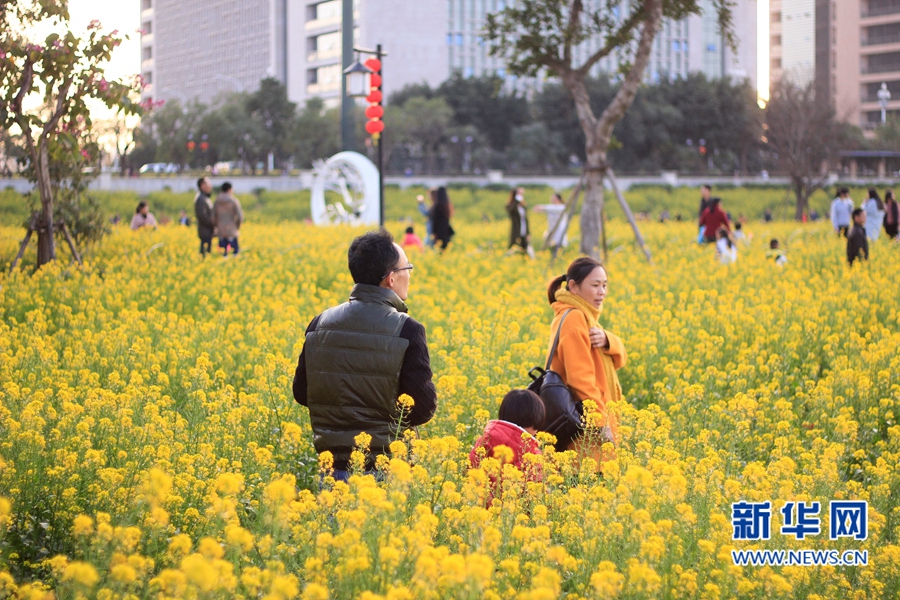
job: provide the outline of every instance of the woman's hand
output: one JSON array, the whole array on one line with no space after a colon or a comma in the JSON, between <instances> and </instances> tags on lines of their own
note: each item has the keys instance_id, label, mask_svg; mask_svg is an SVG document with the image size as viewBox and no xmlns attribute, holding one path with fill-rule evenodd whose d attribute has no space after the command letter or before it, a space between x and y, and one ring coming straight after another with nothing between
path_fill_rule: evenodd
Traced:
<instances>
[{"instance_id":1,"label":"woman's hand","mask_svg":"<svg viewBox=\"0 0 900 600\"><path fill-rule=\"evenodd\" d=\"M607 349L609 348L609 341L607 336L601 328L590 328L589 333L592 347Z\"/></svg>"}]
</instances>

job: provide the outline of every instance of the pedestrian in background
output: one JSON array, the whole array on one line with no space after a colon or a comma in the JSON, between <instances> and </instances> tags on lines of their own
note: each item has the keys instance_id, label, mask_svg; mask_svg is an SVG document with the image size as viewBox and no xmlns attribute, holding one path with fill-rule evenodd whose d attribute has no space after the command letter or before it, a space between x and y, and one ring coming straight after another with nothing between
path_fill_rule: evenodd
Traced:
<instances>
[{"instance_id":1,"label":"pedestrian in background","mask_svg":"<svg viewBox=\"0 0 900 600\"><path fill-rule=\"evenodd\" d=\"M869 256L869 249L868 240L865 229L866 219L866 213L862 208L858 208L853 211L852 216L854 224L848 236L847 245L847 261L851 267L856 260L868 260Z\"/></svg>"},{"instance_id":2,"label":"pedestrian in background","mask_svg":"<svg viewBox=\"0 0 900 600\"><path fill-rule=\"evenodd\" d=\"M240 202L232 193L232 185L228 182L224 182L213 206L213 221L219 237L219 246L223 251L223 255L227 256L230 247L235 255L239 252L239 244L238 239L244 216Z\"/></svg>"},{"instance_id":3,"label":"pedestrian in background","mask_svg":"<svg viewBox=\"0 0 900 600\"><path fill-rule=\"evenodd\" d=\"M551 249L551 258L555 259L560 249L566 246L568 241L567 237L568 217L566 213L566 206L562 198L559 193L554 193L551 197L551 204L539 205L535 206L535 211L546 213L548 222L547 229L544 235L544 241Z\"/></svg>"},{"instance_id":4,"label":"pedestrian in background","mask_svg":"<svg viewBox=\"0 0 900 600\"><path fill-rule=\"evenodd\" d=\"M721 208L721 198L717 197L712 197L710 201L709 205L701 216L699 226L704 229L703 240L707 243L716 243L719 229L723 228L730 233L731 229L730 222L727 215Z\"/></svg>"},{"instance_id":5,"label":"pedestrian in background","mask_svg":"<svg viewBox=\"0 0 900 600\"><path fill-rule=\"evenodd\" d=\"M158 226L158 222L153 214L149 212L149 207L146 201L140 201L136 208L135 214L131 222L130 226L132 230L137 230L145 227L150 228L154 228Z\"/></svg>"},{"instance_id":6,"label":"pedestrian in background","mask_svg":"<svg viewBox=\"0 0 900 600\"><path fill-rule=\"evenodd\" d=\"M509 199L506 205L506 209L510 220L510 227L509 249L507 254L511 254L518 245L530 258L534 258L534 251L530 241L530 234L528 218L524 195L524 188L519 187L511 190Z\"/></svg>"},{"instance_id":7,"label":"pedestrian in background","mask_svg":"<svg viewBox=\"0 0 900 600\"><path fill-rule=\"evenodd\" d=\"M198 236L200 240L200 252L202 257L211 252L211 245L215 226L213 218L213 206L210 198L212 191L212 187L210 181L206 176L197 180L198 193L195 198L194 205L195 216L197 221L197 226Z\"/></svg>"},{"instance_id":8,"label":"pedestrian in background","mask_svg":"<svg viewBox=\"0 0 900 600\"><path fill-rule=\"evenodd\" d=\"M876 189L871 187L868 191L869 196L863 205L866 215L866 219L865 228L867 237L873 241L877 241L882 227L885 214L884 205Z\"/></svg>"},{"instance_id":9,"label":"pedestrian in background","mask_svg":"<svg viewBox=\"0 0 900 600\"><path fill-rule=\"evenodd\" d=\"M849 197L849 189L845 187L838 188L838 194L831 204L830 217L834 231L839 235L843 235L846 239L850 226L854 207L853 202Z\"/></svg>"},{"instance_id":10,"label":"pedestrian in background","mask_svg":"<svg viewBox=\"0 0 900 600\"><path fill-rule=\"evenodd\" d=\"M444 251L455 233L451 224L453 209L447 190L443 185L436 190L434 198L434 203L429 211L429 216L432 226L432 233L434 240L436 246L440 241L440 249Z\"/></svg>"},{"instance_id":11,"label":"pedestrian in background","mask_svg":"<svg viewBox=\"0 0 900 600\"><path fill-rule=\"evenodd\" d=\"M432 224L429 211L431 207L426 207L423 195L417 195L417 206L420 213L426 220L426 233L425 244L431 249L434 245L434 241L433 237ZM429 190L429 194L431 201L431 206L434 205L436 196L436 189Z\"/></svg>"},{"instance_id":12,"label":"pedestrian in background","mask_svg":"<svg viewBox=\"0 0 900 600\"><path fill-rule=\"evenodd\" d=\"M737 248L730 236L728 231L723 227L718 230L716 236L717 237L716 246L717 255L721 263L727 265L736 262L737 258Z\"/></svg>"},{"instance_id":13,"label":"pedestrian in background","mask_svg":"<svg viewBox=\"0 0 900 600\"><path fill-rule=\"evenodd\" d=\"M885 194L885 214L883 223L886 235L892 239L897 238L900 227L900 205L895 198L892 190L887 190Z\"/></svg>"}]
</instances>

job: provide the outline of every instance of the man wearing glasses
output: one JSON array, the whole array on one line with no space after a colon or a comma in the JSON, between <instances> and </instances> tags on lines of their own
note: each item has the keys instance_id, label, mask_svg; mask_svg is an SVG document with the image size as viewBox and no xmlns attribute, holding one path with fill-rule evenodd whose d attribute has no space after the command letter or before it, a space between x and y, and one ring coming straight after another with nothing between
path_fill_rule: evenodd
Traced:
<instances>
[{"instance_id":1,"label":"man wearing glasses","mask_svg":"<svg viewBox=\"0 0 900 600\"><path fill-rule=\"evenodd\" d=\"M376 456L388 453L388 445L397 438L401 429L426 423L432 418L436 408L436 390L433 382L424 326L407 315L406 300L413 266L402 249L384 229L359 236L352 242L348 254L349 269L355 283L348 302L327 310L313 319L306 331L306 341L300 356L293 384L294 400L309 408L316 452L332 452L335 479L347 480L350 455L355 445L354 439L361 431L372 435L371 452L367 459L366 470L373 470ZM397 400L404 393L413 398L415 406L401 412Z\"/></svg>"}]
</instances>

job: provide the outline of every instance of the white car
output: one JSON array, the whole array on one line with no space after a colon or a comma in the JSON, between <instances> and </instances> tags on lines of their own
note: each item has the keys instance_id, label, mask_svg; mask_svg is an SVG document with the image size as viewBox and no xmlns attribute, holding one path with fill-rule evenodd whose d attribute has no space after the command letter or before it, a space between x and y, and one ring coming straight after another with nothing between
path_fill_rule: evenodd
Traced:
<instances>
[{"instance_id":1,"label":"white car","mask_svg":"<svg viewBox=\"0 0 900 600\"><path fill-rule=\"evenodd\" d=\"M149 163L142 166L139 170L139 174L150 173L158 174L167 173L174 173L178 172L178 165L171 163L163 163Z\"/></svg>"}]
</instances>

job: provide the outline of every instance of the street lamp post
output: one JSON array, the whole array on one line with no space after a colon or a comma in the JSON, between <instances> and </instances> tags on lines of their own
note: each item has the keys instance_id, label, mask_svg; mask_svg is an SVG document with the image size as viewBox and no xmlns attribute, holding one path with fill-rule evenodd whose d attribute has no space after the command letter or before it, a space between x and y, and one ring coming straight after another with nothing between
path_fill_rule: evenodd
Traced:
<instances>
[{"instance_id":1,"label":"street lamp post","mask_svg":"<svg viewBox=\"0 0 900 600\"><path fill-rule=\"evenodd\" d=\"M877 94L878 102L881 109L881 122L883 126L886 122L886 112L888 103L891 98L891 92L887 89L887 84L883 82L880 89Z\"/></svg>"},{"instance_id":2,"label":"street lamp post","mask_svg":"<svg viewBox=\"0 0 900 600\"><path fill-rule=\"evenodd\" d=\"M346 92L346 98L369 97L374 93L372 88L379 90L377 99L373 98L372 102L379 104L383 103L381 92L383 71L382 59L388 55L382 51L382 47L379 43L374 50L353 47L357 58L344 71L343 88ZM384 227L384 205L383 148L383 124L380 124L382 130L373 135L377 148L377 165L379 177L379 224ZM375 72L367 66L359 62L359 54L374 55L378 65ZM383 109L378 105L379 112L372 117L379 120L383 115ZM372 80L373 76L377 76L377 85L373 85ZM367 117L369 112L373 107L367 108Z\"/></svg>"}]
</instances>

